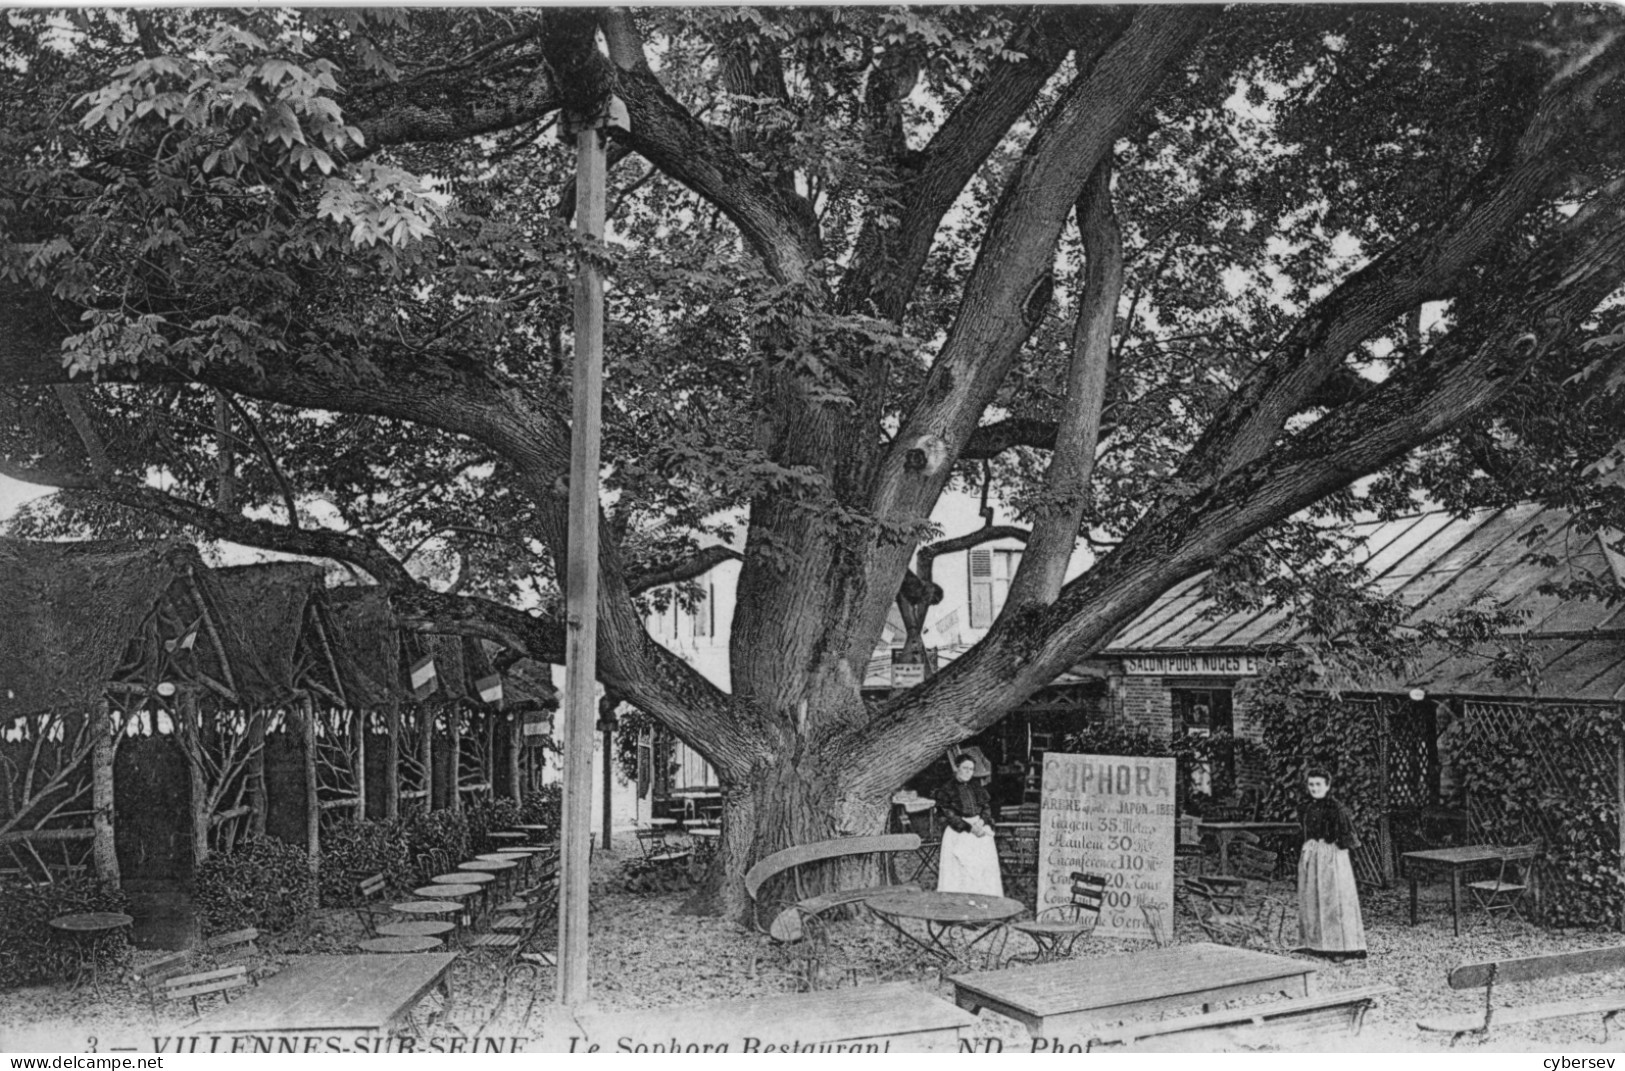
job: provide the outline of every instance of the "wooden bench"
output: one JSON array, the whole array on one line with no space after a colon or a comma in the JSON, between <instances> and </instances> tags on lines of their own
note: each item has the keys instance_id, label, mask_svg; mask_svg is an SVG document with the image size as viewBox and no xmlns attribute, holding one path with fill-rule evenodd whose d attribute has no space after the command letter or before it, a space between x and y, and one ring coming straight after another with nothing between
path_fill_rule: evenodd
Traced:
<instances>
[{"instance_id":1,"label":"wooden bench","mask_svg":"<svg viewBox=\"0 0 1625 1071\"><path fill-rule=\"evenodd\" d=\"M886 884L805 896L798 881L795 899L781 899L768 906L776 909L764 927L761 895L763 886L772 879L787 874L794 878L796 869L807 864L866 855L917 851L921 842L918 834L906 833L832 839L794 847L774 853L756 863L745 875L745 890L753 906L753 920L758 929L780 942L792 942L801 939L801 920L804 915L820 915L834 908L856 903L883 892L919 889L915 884L896 885Z\"/></svg>"},{"instance_id":2,"label":"wooden bench","mask_svg":"<svg viewBox=\"0 0 1625 1071\"><path fill-rule=\"evenodd\" d=\"M1497 1007L1494 1003L1494 986L1625 969L1625 945L1564 953L1460 965L1446 976L1451 989L1484 988L1484 1014L1445 1016L1418 1022L1420 1030L1450 1033L1452 1047L1465 1035L1486 1036L1493 1023L1520 1023L1583 1015L1602 1015L1603 1038L1606 1042L1610 1022L1625 1009L1625 990L1616 990L1610 994L1529 1005Z\"/></svg>"},{"instance_id":3,"label":"wooden bench","mask_svg":"<svg viewBox=\"0 0 1625 1071\"><path fill-rule=\"evenodd\" d=\"M1270 1004L1223 1010L1195 1016L1131 1023L1094 1032L1085 1051L1103 1047L1125 1046L1149 1051L1199 1048L1210 1052L1216 1043L1242 1048L1281 1048L1315 1044L1331 1034L1358 1035L1366 1013L1376 998L1397 991L1393 986L1380 986L1348 990Z\"/></svg>"},{"instance_id":4,"label":"wooden bench","mask_svg":"<svg viewBox=\"0 0 1625 1071\"><path fill-rule=\"evenodd\" d=\"M977 1018L940 998L903 982L884 985L838 989L820 992L598 1014L577 1013L576 1052L596 1046L607 1052L632 1051L818 1052L911 1051L956 1051Z\"/></svg>"}]
</instances>

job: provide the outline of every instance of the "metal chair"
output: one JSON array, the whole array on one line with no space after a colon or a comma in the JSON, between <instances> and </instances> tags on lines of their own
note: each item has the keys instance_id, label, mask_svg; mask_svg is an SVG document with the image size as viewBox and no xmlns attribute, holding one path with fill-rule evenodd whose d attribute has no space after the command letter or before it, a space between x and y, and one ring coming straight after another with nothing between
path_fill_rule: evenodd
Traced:
<instances>
[{"instance_id":1,"label":"metal chair","mask_svg":"<svg viewBox=\"0 0 1625 1071\"><path fill-rule=\"evenodd\" d=\"M1539 854L1541 845L1537 842L1501 848L1498 872L1494 879L1468 883L1468 888L1478 906L1490 919L1497 931L1502 917L1515 917L1527 927L1529 923L1519 907L1530 886L1530 872Z\"/></svg>"},{"instance_id":2,"label":"metal chair","mask_svg":"<svg viewBox=\"0 0 1625 1071\"><path fill-rule=\"evenodd\" d=\"M1011 957L1011 962L1042 963L1070 957L1077 941L1095 928L1101 912L1107 880L1104 876L1075 872L1070 875L1072 902L1041 911L1034 920L1010 924L1012 929L1029 937L1036 947L1036 951Z\"/></svg>"},{"instance_id":3,"label":"metal chair","mask_svg":"<svg viewBox=\"0 0 1625 1071\"><path fill-rule=\"evenodd\" d=\"M1185 879L1182 901L1208 938L1217 943L1245 946L1255 942L1261 944L1269 944L1271 901L1266 898L1249 898L1245 879L1206 877ZM1280 927L1284 926L1284 921L1277 925L1277 942Z\"/></svg>"}]
</instances>

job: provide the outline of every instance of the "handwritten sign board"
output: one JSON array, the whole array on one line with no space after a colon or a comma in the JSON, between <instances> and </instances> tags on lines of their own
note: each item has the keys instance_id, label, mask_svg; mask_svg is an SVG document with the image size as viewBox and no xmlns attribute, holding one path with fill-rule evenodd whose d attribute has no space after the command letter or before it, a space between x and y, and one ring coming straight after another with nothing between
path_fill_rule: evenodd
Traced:
<instances>
[{"instance_id":1,"label":"handwritten sign board","mask_svg":"<svg viewBox=\"0 0 1625 1071\"><path fill-rule=\"evenodd\" d=\"M1175 828L1175 759L1161 758L1062 754L1051 752L1044 757L1037 906L1039 912L1072 902L1071 873L1077 871L1104 876L1108 882L1096 932L1103 936L1149 939L1153 936L1141 905L1146 902L1165 919L1172 920L1174 883L1173 872Z\"/></svg>"}]
</instances>

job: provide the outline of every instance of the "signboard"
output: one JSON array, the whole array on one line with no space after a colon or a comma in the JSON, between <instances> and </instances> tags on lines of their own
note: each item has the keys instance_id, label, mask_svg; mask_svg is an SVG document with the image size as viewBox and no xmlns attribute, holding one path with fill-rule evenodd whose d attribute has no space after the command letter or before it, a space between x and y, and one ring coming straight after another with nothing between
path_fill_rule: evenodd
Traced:
<instances>
[{"instance_id":1,"label":"signboard","mask_svg":"<svg viewBox=\"0 0 1625 1071\"><path fill-rule=\"evenodd\" d=\"M1044 757L1037 906L1039 912L1072 902L1070 873L1077 871L1104 876L1107 882L1097 933L1115 938L1150 939L1154 937L1140 905L1147 902L1165 919L1173 918L1175 818L1175 759L1161 758L1062 754L1051 752Z\"/></svg>"},{"instance_id":2,"label":"signboard","mask_svg":"<svg viewBox=\"0 0 1625 1071\"><path fill-rule=\"evenodd\" d=\"M891 681L894 688L908 688L923 683L925 676L925 665L923 661L917 662L904 662L898 660L898 655L902 652L894 651L892 655L891 672Z\"/></svg>"},{"instance_id":3,"label":"signboard","mask_svg":"<svg viewBox=\"0 0 1625 1071\"><path fill-rule=\"evenodd\" d=\"M1128 675L1141 676L1183 675L1198 676L1206 675L1221 676L1254 676L1259 672L1260 660L1249 654L1220 653L1140 656L1123 658L1125 671Z\"/></svg>"},{"instance_id":4,"label":"signboard","mask_svg":"<svg viewBox=\"0 0 1625 1071\"><path fill-rule=\"evenodd\" d=\"M550 738L552 731L552 719L550 713L525 713L521 726L521 732L526 744L533 745L541 745L545 739Z\"/></svg>"}]
</instances>

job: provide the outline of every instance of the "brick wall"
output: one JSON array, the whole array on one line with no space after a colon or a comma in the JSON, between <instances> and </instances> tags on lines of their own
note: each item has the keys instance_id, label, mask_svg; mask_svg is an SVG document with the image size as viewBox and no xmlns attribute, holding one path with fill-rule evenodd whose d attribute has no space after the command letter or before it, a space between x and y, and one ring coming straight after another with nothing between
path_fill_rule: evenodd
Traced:
<instances>
[{"instance_id":1,"label":"brick wall","mask_svg":"<svg viewBox=\"0 0 1625 1071\"><path fill-rule=\"evenodd\" d=\"M1173 730L1173 712L1169 692L1161 677L1144 677L1127 676L1113 680L1125 726L1167 738Z\"/></svg>"}]
</instances>

